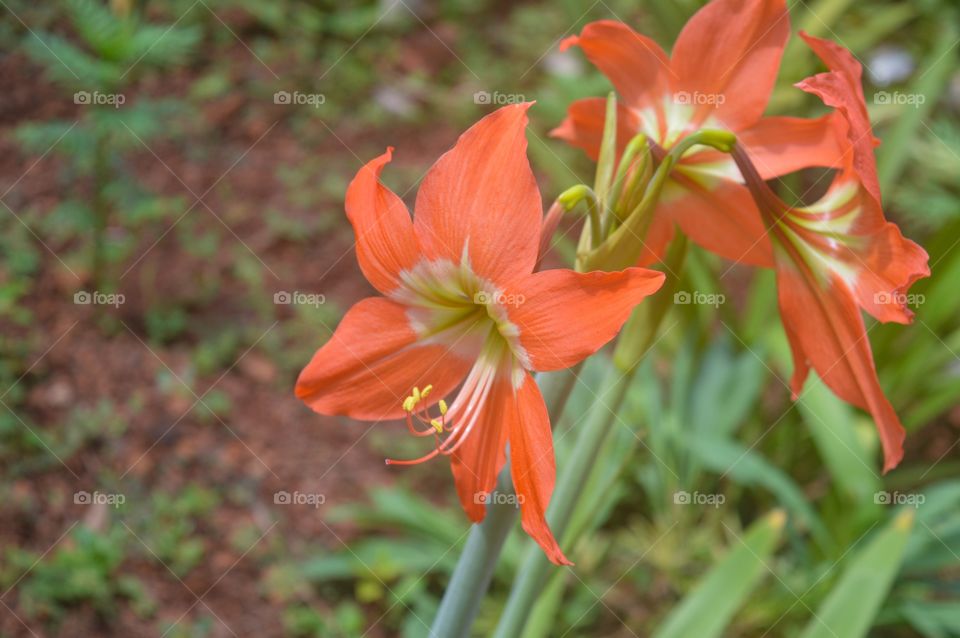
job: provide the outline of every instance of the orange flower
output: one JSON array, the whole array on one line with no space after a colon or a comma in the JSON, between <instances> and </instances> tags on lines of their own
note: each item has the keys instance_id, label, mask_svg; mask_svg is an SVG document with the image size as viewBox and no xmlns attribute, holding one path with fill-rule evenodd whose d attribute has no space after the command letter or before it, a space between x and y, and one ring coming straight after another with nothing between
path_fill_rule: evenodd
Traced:
<instances>
[{"instance_id":1,"label":"orange flower","mask_svg":"<svg viewBox=\"0 0 960 638\"><path fill-rule=\"evenodd\" d=\"M666 151L686 136L706 127L734 132L765 179L775 177L809 166L837 166L839 155L827 118L762 117L770 96L790 29L785 0L713 0L695 14L680 33L670 58L654 41L615 21L589 23L578 36L569 37L561 45L561 50L576 44L611 81L619 94L617 122L619 147L640 133ZM675 222L696 243L729 259L756 265L773 266L772 252L760 216L729 154L696 146L686 153L672 173L657 207L646 241L648 250L641 263L657 260L672 236ZM550 134L583 149L596 160L605 119L605 99L589 98L571 104L566 120Z\"/></svg>"},{"instance_id":2,"label":"orange flower","mask_svg":"<svg viewBox=\"0 0 960 638\"><path fill-rule=\"evenodd\" d=\"M530 372L568 368L590 355L614 337L635 305L662 285L662 273L635 268L610 273L555 270L535 273L543 215L540 195L526 156L526 103L501 108L478 122L430 169L419 188L413 221L401 199L379 182L380 171L391 158L392 148L363 167L348 188L345 207L356 234L358 262L368 281L384 295L362 300L348 311L329 342L319 349L298 379L295 394L316 412L368 420L406 418L412 433L433 439L434 450L414 461L387 461L396 464L417 463L441 455L449 455L460 501L471 521L483 520L487 495L493 489L509 442L511 467L523 526L556 564L569 564L544 520L555 479L552 433L544 401ZM448 406L443 399L460 388Z\"/></svg>"},{"instance_id":3,"label":"orange flower","mask_svg":"<svg viewBox=\"0 0 960 638\"><path fill-rule=\"evenodd\" d=\"M884 220L873 148L878 143L872 133L861 85L861 66L849 51L832 42L800 34L831 70L807 79L796 86L816 95L837 111L829 116L844 153L843 166L825 196L811 206L791 209L774 196L742 153L734 152L750 187L756 195L774 241L780 311L796 364L791 385L796 396L801 390L810 366L840 398L870 412L877 425L884 453L884 472L896 467L903 455L904 429L879 384L860 309L885 322L909 323L913 316L907 305L907 290L915 280L929 275L926 251L903 237L897 226Z\"/></svg>"}]
</instances>

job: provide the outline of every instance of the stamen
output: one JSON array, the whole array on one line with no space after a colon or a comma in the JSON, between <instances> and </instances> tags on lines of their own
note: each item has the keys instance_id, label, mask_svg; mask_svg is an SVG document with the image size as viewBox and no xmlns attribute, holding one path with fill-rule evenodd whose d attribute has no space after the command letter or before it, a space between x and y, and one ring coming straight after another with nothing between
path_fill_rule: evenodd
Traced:
<instances>
[{"instance_id":1,"label":"stamen","mask_svg":"<svg viewBox=\"0 0 960 638\"><path fill-rule=\"evenodd\" d=\"M429 453L417 459L407 460L385 459L385 465L413 465L421 463L436 457L440 453L438 447Z\"/></svg>"},{"instance_id":2,"label":"stamen","mask_svg":"<svg viewBox=\"0 0 960 638\"><path fill-rule=\"evenodd\" d=\"M411 395L405 398L402 405L403 409L407 414L406 419L408 430L415 436L428 436L434 434L435 427L430 422L430 426L423 430L418 430L413 423L413 417L425 425L431 420L430 416L424 411L422 415L417 413L417 407L421 402L433 389L433 385L429 385L422 391L416 387L413 388Z\"/></svg>"},{"instance_id":3,"label":"stamen","mask_svg":"<svg viewBox=\"0 0 960 638\"><path fill-rule=\"evenodd\" d=\"M452 407L448 407L444 400L438 401L440 418L431 418L426 410L418 413L416 409L423 397L423 392L414 387L413 394L404 401L404 408L407 412L407 423L409 431L416 436L425 436L432 435L436 437L436 448L418 459L408 460L386 459L388 465L408 465L417 464L433 458L440 454L450 455L460 447L479 421L484 406L493 386L497 373L497 367L488 361L476 364L468 375ZM414 416L423 423L429 423L429 428L420 431L414 427L412 419ZM443 439L439 438L445 431L449 434ZM449 427L448 422L454 423Z\"/></svg>"},{"instance_id":4,"label":"stamen","mask_svg":"<svg viewBox=\"0 0 960 638\"><path fill-rule=\"evenodd\" d=\"M387 460L387 464L409 464L421 462L436 455L441 449L444 443L439 438L447 426L446 415L448 411L448 407L445 401L441 399L438 403L440 416L435 418L431 416L425 407L420 407L426 397L428 397L434 388L431 383L421 390L418 386L413 388L410 395L403 400L402 406L406 414L405 419L408 430L412 435L419 437L432 436L436 437L436 448L433 454L429 454L422 458L411 461L399 461L392 459ZM414 418L426 427L422 429L418 429L413 422Z\"/></svg>"}]
</instances>

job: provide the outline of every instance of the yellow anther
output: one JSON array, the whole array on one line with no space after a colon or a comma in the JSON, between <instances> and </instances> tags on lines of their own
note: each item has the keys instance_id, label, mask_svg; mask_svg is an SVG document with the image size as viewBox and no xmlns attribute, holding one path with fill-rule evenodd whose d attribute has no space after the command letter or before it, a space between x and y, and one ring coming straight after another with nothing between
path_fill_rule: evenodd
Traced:
<instances>
[{"instance_id":1,"label":"yellow anther","mask_svg":"<svg viewBox=\"0 0 960 638\"><path fill-rule=\"evenodd\" d=\"M422 397L420 389L418 387L414 387L412 393L412 397L414 400L414 404L419 403Z\"/></svg>"},{"instance_id":2,"label":"yellow anther","mask_svg":"<svg viewBox=\"0 0 960 638\"><path fill-rule=\"evenodd\" d=\"M422 399L424 399L429 395L433 388L433 386L432 385L428 385L422 390L420 395Z\"/></svg>"},{"instance_id":3,"label":"yellow anther","mask_svg":"<svg viewBox=\"0 0 960 638\"><path fill-rule=\"evenodd\" d=\"M440 419L431 419L431 424L438 433L441 433L443 430L443 424Z\"/></svg>"},{"instance_id":4,"label":"yellow anther","mask_svg":"<svg viewBox=\"0 0 960 638\"><path fill-rule=\"evenodd\" d=\"M446 415L448 408L446 403L442 398L439 402L439 408L441 415Z\"/></svg>"},{"instance_id":5,"label":"yellow anther","mask_svg":"<svg viewBox=\"0 0 960 638\"><path fill-rule=\"evenodd\" d=\"M413 412L417 403L414 396L408 396L403 402L402 406L405 412Z\"/></svg>"}]
</instances>

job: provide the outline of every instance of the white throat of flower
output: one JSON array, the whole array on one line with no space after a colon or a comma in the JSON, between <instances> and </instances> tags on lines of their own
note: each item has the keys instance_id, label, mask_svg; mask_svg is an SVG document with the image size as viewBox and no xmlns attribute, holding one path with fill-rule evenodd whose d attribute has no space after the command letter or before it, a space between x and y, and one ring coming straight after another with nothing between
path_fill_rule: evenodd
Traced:
<instances>
[{"instance_id":1,"label":"white throat of flower","mask_svg":"<svg viewBox=\"0 0 960 638\"><path fill-rule=\"evenodd\" d=\"M475 362L449 408L441 401L439 417L430 416L426 408L424 392L415 387L404 402L409 429L417 436L435 436L436 448L424 457L410 461L387 460L392 464L419 463L440 454L453 454L475 430L496 383L508 379L513 389L519 388L525 380L530 364L529 356L520 344L520 329L509 318L509 306L524 302L522 297L509 294L492 282L477 275L473 270L466 249L459 263L444 259L432 261L424 260L400 274L401 285L391 295L392 299L406 306L408 322L417 335L419 345L433 344L443 346L461 357ZM414 418L426 428L418 429L414 424Z\"/></svg>"}]
</instances>

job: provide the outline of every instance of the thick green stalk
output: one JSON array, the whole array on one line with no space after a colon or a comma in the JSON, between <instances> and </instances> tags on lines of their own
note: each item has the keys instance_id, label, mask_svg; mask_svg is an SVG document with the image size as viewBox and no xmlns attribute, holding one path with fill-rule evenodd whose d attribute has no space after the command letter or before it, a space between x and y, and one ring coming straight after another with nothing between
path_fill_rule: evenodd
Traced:
<instances>
[{"instance_id":1,"label":"thick green stalk","mask_svg":"<svg viewBox=\"0 0 960 638\"><path fill-rule=\"evenodd\" d=\"M666 284L649 306L638 307L622 330L614 352L614 363L607 382L602 385L609 391L601 396L591 410L589 420L584 426L577 441L573 457L566 462L547 514L548 523L557 538L563 538L565 543L571 538L565 534L584 487L587 483L604 442L611 431L639 363L653 345L679 280L677 274L682 269L687 249L687 238L681 233L673 243L666 257L668 275ZM539 547L532 545L518 573L494 638L508 638L521 635L530 613L547 582L552 567Z\"/></svg>"},{"instance_id":2,"label":"thick green stalk","mask_svg":"<svg viewBox=\"0 0 960 638\"><path fill-rule=\"evenodd\" d=\"M590 413L589 419L580 432L572 457L566 460L547 513L547 520L555 537L562 537L583 487L603 443L611 428L635 373L636 367L625 374L613 367L604 386L607 390L600 396ZM496 631L494 638L511 638L521 635L529 613L548 576L552 565L539 547L532 544L522 564Z\"/></svg>"},{"instance_id":3,"label":"thick green stalk","mask_svg":"<svg viewBox=\"0 0 960 638\"><path fill-rule=\"evenodd\" d=\"M600 205L597 194L590 188L583 184L579 184L565 190L556 200L565 212L573 210L579 203L584 202L587 209L589 226L585 226L584 234L581 238L581 243L592 247L602 240L602 224L600 216Z\"/></svg>"},{"instance_id":4,"label":"thick green stalk","mask_svg":"<svg viewBox=\"0 0 960 638\"><path fill-rule=\"evenodd\" d=\"M518 512L516 505L497 501L488 504L486 516L482 522L472 527L466 544L447 587L429 636L439 638L456 638L468 635L482 599L489 586L504 543L514 525ZM570 370L547 375L538 375L538 381L552 422L557 422L566 406L579 366ZM509 464L500 472L496 489L498 493L509 494L513 492Z\"/></svg>"}]
</instances>

